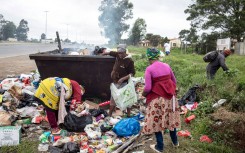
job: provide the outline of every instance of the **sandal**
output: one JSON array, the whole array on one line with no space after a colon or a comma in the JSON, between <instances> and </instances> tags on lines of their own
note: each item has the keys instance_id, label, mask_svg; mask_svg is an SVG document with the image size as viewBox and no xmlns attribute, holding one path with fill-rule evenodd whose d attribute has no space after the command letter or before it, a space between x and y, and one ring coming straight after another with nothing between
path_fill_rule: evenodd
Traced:
<instances>
[{"instance_id":1,"label":"sandal","mask_svg":"<svg viewBox=\"0 0 245 153\"><path fill-rule=\"evenodd\" d=\"M60 134L61 130L60 128L53 128L51 133L54 135L56 135Z\"/></svg>"}]
</instances>

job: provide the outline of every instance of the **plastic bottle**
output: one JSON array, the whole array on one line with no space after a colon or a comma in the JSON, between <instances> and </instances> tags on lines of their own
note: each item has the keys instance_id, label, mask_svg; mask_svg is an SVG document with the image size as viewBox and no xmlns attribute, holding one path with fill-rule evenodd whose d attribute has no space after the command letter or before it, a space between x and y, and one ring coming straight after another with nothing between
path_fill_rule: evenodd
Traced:
<instances>
[{"instance_id":1,"label":"plastic bottle","mask_svg":"<svg viewBox=\"0 0 245 153\"><path fill-rule=\"evenodd\" d=\"M14 123L17 124L31 124L32 123L31 120L32 122L31 118L26 118L28 119L18 120Z\"/></svg>"}]
</instances>

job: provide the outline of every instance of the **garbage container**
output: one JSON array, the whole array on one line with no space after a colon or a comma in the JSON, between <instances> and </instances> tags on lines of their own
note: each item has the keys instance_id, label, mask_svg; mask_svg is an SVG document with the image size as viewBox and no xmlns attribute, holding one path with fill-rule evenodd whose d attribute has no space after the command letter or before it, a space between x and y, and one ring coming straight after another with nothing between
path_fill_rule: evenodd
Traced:
<instances>
[{"instance_id":1,"label":"garbage container","mask_svg":"<svg viewBox=\"0 0 245 153\"><path fill-rule=\"evenodd\" d=\"M84 87L86 91L84 97L97 97L103 99L109 99L110 95L110 83L112 82L111 77L111 73L115 60L115 58L109 56L77 55L70 55L62 54L58 53L58 49L53 51L43 52L29 55L30 59L35 60L37 67L42 79L50 77L55 77L68 78L76 81Z\"/></svg>"}]
</instances>

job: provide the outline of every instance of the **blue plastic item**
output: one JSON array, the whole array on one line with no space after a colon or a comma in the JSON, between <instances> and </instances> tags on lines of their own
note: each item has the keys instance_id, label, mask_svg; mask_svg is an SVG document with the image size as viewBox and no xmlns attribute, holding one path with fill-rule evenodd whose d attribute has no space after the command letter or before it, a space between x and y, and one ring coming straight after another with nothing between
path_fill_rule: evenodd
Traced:
<instances>
[{"instance_id":1,"label":"blue plastic item","mask_svg":"<svg viewBox=\"0 0 245 153\"><path fill-rule=\"evenodd\" d=\"M139 133L140 129L140 124L136 119L132 118L125 118L120 121L114 126L113 131L114 132L118 135L116 136L122 136L122 137L135 135Z\"/></svg>"},{"instance_id":2,"label":"blue plastic item","mask_svg":"<svg viewBox=\"0 0 245 153\"><path fill-rule=\"evenodd\" d=\"M140 113L138 113L138 114L132 117L133 118L139 121L143 120L144 119L144 115Z\"/></svg>"}]
</instances>

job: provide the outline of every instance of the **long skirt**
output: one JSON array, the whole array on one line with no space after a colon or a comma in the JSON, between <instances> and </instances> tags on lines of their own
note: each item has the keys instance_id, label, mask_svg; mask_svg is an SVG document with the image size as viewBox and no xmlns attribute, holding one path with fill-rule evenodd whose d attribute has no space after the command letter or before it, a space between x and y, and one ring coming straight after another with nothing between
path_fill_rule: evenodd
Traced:
<instances>
[{"instance_id":1,"label":"long skirt","mask_svg":"<svg viewBox=\"0 0 245 153\"><path fill-rule=\"evenodd\" d=\"M169 100L162 97L160 97L151 101L148 105L146 109L146 114L145 123L146 123L144 127L142 132L145 134L151 134L155 132L163 131L164 129L168 129L172 131L175 129L173 128L179 128L181 127L180 114L180 109L178 105L178 102L175 98L175 104L173 104L173 99ZM173 107L174 105L175 109Z\"/></svg>"}]
</instances>

